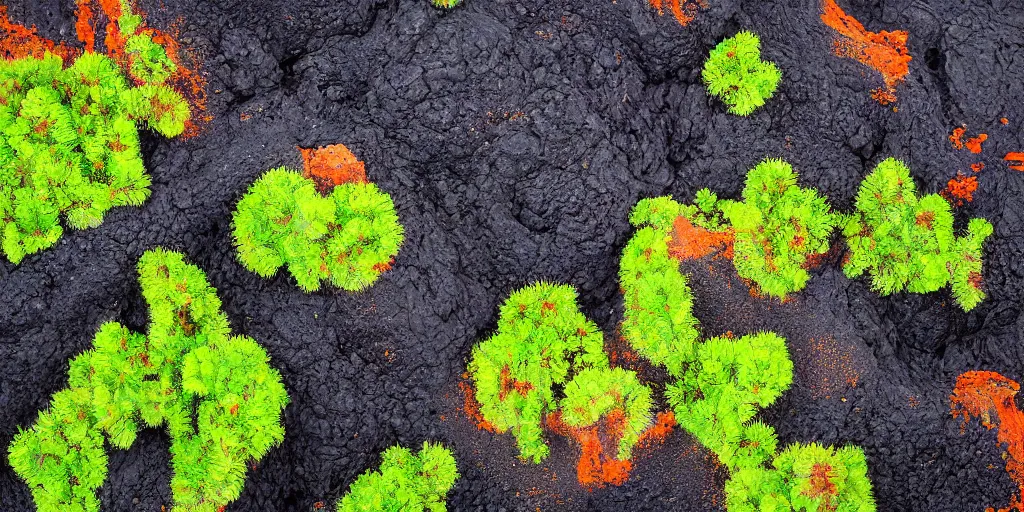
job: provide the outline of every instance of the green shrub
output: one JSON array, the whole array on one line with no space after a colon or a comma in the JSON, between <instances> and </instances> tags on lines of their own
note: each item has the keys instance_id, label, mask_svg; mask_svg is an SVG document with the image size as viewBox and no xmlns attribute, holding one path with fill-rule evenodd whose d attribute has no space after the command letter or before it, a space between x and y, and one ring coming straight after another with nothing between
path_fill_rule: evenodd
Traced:
<instances>
[{"instance_id":1,"label":"green shrub","mask_svg":"<svg viewBox=\"0 0 1024 512\"><path fill-rule=\"evenodd\" d=\"M116 448L129 449L140 428L166 426L170 434L173 472L171 490L176 506L186 510L212 512L238 498L243 487L248 463L259 460L285 436L280 416L288 400L278 372L269 366L267 353L250 337L229 337L229 326L216 293L200 269L185 262L181 254L157 249L145 252L138 265L143 296L150 310L149 335L137 334L114 322L104 324L95 336L93 348L74 358L70 364L68 388L55 394L49 407L29 430L20 430L9 448L10 465L29 484L39 512L99 511L95 491L105 480L108 462L102 445L105 438Z\"/></svg>"},{"instance_id":2,"label":"green shrub","mask_svg":"<svg viewBox=\"0 0 1024 512\"><path fill-rule=\"evenodd\" d=\"M831 448L813 443L808 445L792 445L775 457L772 468L746 468L734 473L726 483L727 507L730 512L752 512L768 510L789 510L807 512L827 511L842 512L873 512L875 507L870 480L867 475L867 462L861 449L855 447Z\"/></svg>"},{"instance_id":3,"label":"green shrub","mask_svg":"<svg viewBox=\"0 0 1024 512\"><path fill-rule=\"evenodd\" d=\"M734 264L739 276L754 281L764 294L785 299L786 294L804 289L810 276L805 267L809 256L828 252L830 234L840 222L840 217L832 213L826 200L813 189L798 187L796 174L788 163L780 159L765 159L748 173L742 196L743 202L724 200L717 203L734 231Z\"/></svg>"},{"instance_id":4,"label":"green shrub","mask_svg":"<svg viewBox=\"0 0 1024 512\"><path fill-rule=\"evenodd\" d=\"M845 274L852 278L867 272L871 275L872 288L883 295L906 290L916 294L935 291L951 283L955 300L965 310L970 310L985 297L980 285L982 265L982 243L993 231L991 224L980 218L970 219L965 236L959 237L954 234L953 217L949 203L938 194L929 194L919 198L908 168L900 161L890 158L880 163L863 181L856 197L856 210L845 223L844 232L850 252L844 267Z\"/></svg>"},{"instance_id":5,"label":"green shrub","mask_svg":"<svg viewBox=\"0 0 1024 512\"><path fill-rule=\"evenodd\" d=\"M729 112L737 115L746 116L765 103L774 93L781 78L781 73L774 63L761 60L760 41L757 35L746 31L742 31L718 44L711 52L702 72L702 77L707 87L708 93L721 99L728 107Z\"/></svg>"},{"instance_id":6,"label":"green shrub","mask_svg":"<svg viewBox=\"0 0 1024 512\"><path fill-rule=\"evenodd\" d=\"M549 449L543 437L542 424L544 414L558 410L557 388L564 387L574 374L587 368L607 368L609 363L603 348L603 337L598 327L579 312L575 291L571 286L536 283L515 292L501 305L497 333L473 348L468 369L475 386L475 398L481 405L481 415L500 432L512 431L523 457L538 463L547 456Z\"/></svg>"},{"instance_id":7,"label":"green shrub","mask_svg":"<svg viewBox=\"0 0 1024 512\"><path fill-rule=\"evenodd\" d=\"M567 425L578 428L587 427L597 424L602 417L614 412L622 413L623 418L622 434L619 440L617 458L621 460L629 459L644 430L651 424L653 404L650 389L639 381L635 372L619 368L588 368L579 372L565 388L565 397L561 400L562 419Z\"/></svg>"},{"instance_id":8,"label":"green shrub","mask_svg":"<svg viewBox=\"0 0 1024 512\"><path fill-rule=\"evenodd\" d=\"M329 280L334 286L351 291L358 291L370 286L387 268L405 237L390 196L369 183L347 183L335 186L327 198L319 194L313 181L289 169L279 168L270 171L257 180L239 202L233 218L235 242L240 260L246 268L264 277L271 277L285 264L303 291L318 291L322 280Z\"/></svg>"},{"instance_id":9,"label":"green shrub","mask_svg":"<svg viewBox=\"0 0 1024 512\"><path fill-rule=\"evenodd\" d=\"M177 92L162 84L129 85L121 69L107 56L86 52L67 68L60 57L50 54L41 59L29 57L13 60L0 60L0 148L0 244L8 260L18 264L25 256L53 246L64 233L58 218L63 215L71 228L84 229L100 225L106 212L112 207L141 204L148 197L150 181L143 164L136 122L142 121L166 137L180 135L189 116L188 104Z\"/></svg>"},{"instance_id":10,"label":"green shrub","mask_svg":"<svg viewBox=\"0 0 1024 512\"><path fill-rule=\"evenodd\" d=\"M684 376L666 389L666 394L680 424L717 455L720 461L732 470L745 466L755 466L764 462L774 454L776 442L774 431L771 427L752 421L758 409L771 405L791 384L793 364L789 358L784 339L773 333L759 333L734 339L720 337L711 339L699 345L696 361Z\"/></svg>"},{"instance_id":11,"label":"green shrub","mask_svg":"<svg viewBox=\"0 0 1024 512\"><path fill-rule=\"evenodd\" d=\"M633 209L630 220L638 229L625 248L620 263L620 282L624 295L624 317L621 329L622 335L639 354L656 364L665 366L671 375L680 376L686 364L693 360L698 333L698 323L692 312L693 299L685 277L679 270L679 262L669 256L667 244L671 237L673 222L681 213L683 207L668 196L641 200Z\"/></svg>"},{"instance_id":12,"label":"green shrub","mask_svg":"<svg viewBox=\"0 0 1024 512\"><path fill-rule=\"evenodd\" d=\"M379 471L368 471L359 476L351 486L349 491L337 504L338 512L405 511L421 511L442 512L446 510L445 499L458 477L456 462L450 450L440 445L425 442L418 456L402 446L393 446L385 451Z\"/></svg>"}]
</instances>

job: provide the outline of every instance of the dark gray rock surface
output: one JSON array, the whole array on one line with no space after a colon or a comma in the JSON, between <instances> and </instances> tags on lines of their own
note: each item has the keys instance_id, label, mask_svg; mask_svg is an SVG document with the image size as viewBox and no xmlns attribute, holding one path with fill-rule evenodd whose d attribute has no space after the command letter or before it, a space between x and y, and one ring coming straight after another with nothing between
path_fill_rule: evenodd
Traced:
<instances>
[{"instance_id":1,"label":"dark gray rock surface","mask_svg":"<svg viewBox=\"0 0 1024 512\"><path fill-rule=\"evenodd\" d=\"M133 268L140 254L156 245L183 251L217 287L234 330L254 337L268 350L292 398L285 412L287 438L250 473L242 497L227 510L308 511L321 500L330 506L388 445L440 440L453 448L463 474L449 498L451 510L721 510L723 474L684 431L640 457L626 485L586 492L574 483L574 446L557 439L544 466L524 465L515 458L513 438L477 431L461 412L458 384L470 347L494 329L498 305L512 290L541 278L578 286L583 311L613 337L622 309L617 280L618 256L632 232L626 216L637 199L667 193L686 201L702 186L735 198L747 170L767 155L786 158L839 209L849 209L860 179L888 155L906 159L922 191L934 192L976 160L986 162L975 201L958 209L958 219L984 215L996 228L986 247L985 284L990 297L968 315L953 306L948 292L880 298L861 280L843 278L838 254L817 270L808 288L786 305L752 298L726 261L688 265L703 331L710 335L772 329L787 337L796 367L795 385L763 418L777 428L782 442L854 443L866 449L880 511L963 511L1005 506L1016 487L1004 470L995 432L951 418L948 396L958 373L991 369L1018 381L1024 378L1024 261L1024 174L1006 169L1003 154L1024 150L1024 4L1019 0L841 1L844 8L872 30L908 29L913 60L894 113L868 96L882 81L870 68L831 54L833 32L820 21L816 0L714 1L686 28L639 0L524 2L472 0L447 13L426 1L220 0L140 0L152 26L163 27L180 18L183 42L201 51L209 78L211 125L192 141L147 139L145 159L153 177L153 195L143 207L114 209L98 229L67 232L56 247L15 265L0 261L0 448L66 384L68 360L88 347L99 324L112 319L144 332L148 318ZM302 293L285 274L263 281L234 260L229 213L248 185L269 167L300 164L296 148L341 142L366 162L369 178L393 196L408 235L394 268L365 293ZM710 47L743 27L761 34L764 57L778 63L785 77L776 96L747 119L726 114L722 104L707 97L698 74ZM110 451L110 476L101 491L105 511L156 511L170 502L167 434L149 429L130 451ZM72 0L9 0L11 16L58 40L74 40ZM0 511L32 510L30 494L2 457L0 461ZM959 124L990 135L980 156L952 149L946 135Z\"/></svg>"}]
</instances>

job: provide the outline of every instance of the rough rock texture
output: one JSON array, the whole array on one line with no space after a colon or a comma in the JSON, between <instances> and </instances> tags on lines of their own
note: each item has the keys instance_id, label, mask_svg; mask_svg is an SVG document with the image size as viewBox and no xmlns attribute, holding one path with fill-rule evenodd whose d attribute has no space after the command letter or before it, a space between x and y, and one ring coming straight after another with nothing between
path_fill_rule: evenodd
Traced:
<instances>
[{"instance_id":1,"label":"rough rock texture","mask_svg":"<svg viewBox=\"0 0 1024 512\"><path fill-rule=\"evenodd\" d=\"M147 318L133 266L144 250L159 245L183 251L206 272L223 300L234 330L265 345L293 398L285 413L287 438L250 473L243 496L227 510L309 511L321 500L329 505L392 444L440 440L454 448L463 476L449 498L452 510L714 510L722 508L724 471L682 431L640 456L630 481L621 487L584 492L574 482L575 447L558 439L546 464L532 467L516 460L513 438L477 431L463 414L457 385L471 346L495 328L498 305L513 289L541 278L578 286L583 310L611 336L621 318L617 257L631 233L626 214L638 198L669 193L685 201L704 185L729 198L738 195L746 171L765 156L783 156L840 208L849 209L859 180L888 155L906 159L922 191L933 192L974 161L985 161L975 202L958 209L958 217L986 216L996 227L986 247L986 301L968 315L955 308L947 292L879 298L861 281L842 277L839 253L816 270L808 289L785 305L752 298L727 261L688 265L705 334L773 329L787 337L796 366L796 384L764 417L778 429L783 442L853 443L865 447L880 511L958 511L1005 505L1015 488L1004 470L994 432L972 423L963 431L949 413L948 396L959 373L980 368L1023 379L1024 177L1000 161L1008 151L1024 151L1024 5L1021 0L841 1L870 30L908 29L913 60L895 110L869 98L882 79L856 61L832 55L832 31L820 21L815 0L715 0L686 28L637 0L591 2L471 1L447 13L426 1L216 0L140 0L152 26L165 27L178 20L184 42L203 53L215 119L201 136L188 141L148 140L144 157L154 179L152 198L142 207L114 209L100 228L66 233L57 247L0 269L0 449L66 384L68 360L89 346L97 326L110 319L144 331ZM302 293L286 275L264 281L236 263L230 240L230 211L248 185L265 169L301 162L295 147L344 143L366 162L368 176L393 196L408 235L393 269L366 293ZM764 57L776 62L785 74L776 97L748 118L734 117L704 93L698 73L709 48L743 27L761 34ZM130 451L111 450L109 481L101 488L104 511L156 510L170 502L167 434L149 429ZM72 0L8 0L12 17L55 39L74 39ZM2 457L0 464L0 510L32 510L30 495ZM980 156L953 149L945 137L959 124L990 135Z\"/></svg>"}]
</instances>

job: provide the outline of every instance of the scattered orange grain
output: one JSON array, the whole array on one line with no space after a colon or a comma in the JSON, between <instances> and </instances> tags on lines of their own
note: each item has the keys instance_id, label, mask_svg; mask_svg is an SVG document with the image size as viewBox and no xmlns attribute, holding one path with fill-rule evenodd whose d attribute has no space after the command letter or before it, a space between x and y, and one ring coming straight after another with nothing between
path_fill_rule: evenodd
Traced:
<instances>
[{"instance_id":1,"label":"scattered orange grain","mask_svg":"<svg viewBox=\"0 0 1024 512\"><path fill-rule=\"evenodd\" d=\"M476 428L498 434L498 430L495 425L485 419L480 411L480 404L475 398L475 394L473 388L467 380L469 377L467 373L462 373L462 380L457 384L464 395L464 404L463 409L467 416L476 424Z\"/></svg>"},{"instance_id":2,"label":"scattered orange grain","mask_svg":"<svg viewBox=\"0 0 1024 512\"><path fill-rule=\"evenodd\" d=\"M884 105L896 101L895 90L897 85L904 81L909 71L909 63L912 59L906 45L908 35L907 31L882 31L878 33L867 31L859 21L845 13L834 0L822 0L823 11L821 18L824 23L835 30L840 36L834 41L833 48L836 55L855 59L879 72L883 79L885 88L873 90L872 97Z\"/></svg>"},{"instance_id":3,"label":"scattered orange grain","mask_svg":"<svg viewBox=\"0 0 1024 512\"><path fill-rule=\"evenodd\" d=\"M1024 492L1024 414L1017 408L1014 398L1020 388L1018 383L995 372L983 371L969 371L958 376L953 393L950 397L953 418L962 417L964 427L972 417L978 418L987 429L998 428L997 440L1006 447L1006 469L1009 475L1018 484L1018 492L1011 497L1010 504L1005 508L998 509L999 512L1020 511L1024 510L1021 497Z\"/></svg>"},{"instance_id":4,"label":"scattered orange grain","mask_svg":"<svg viewBox=\"0 0 1024 512\"><path fill-rule=\"evenodd\" d=\"M368 183L364 163L358 160L355 155L342 144L337 144L315 149L298 148L303 157L304 165L304 175L314 180L321 192L328 192L335 186L347 183Z\"/></svg>"}]
</instances>

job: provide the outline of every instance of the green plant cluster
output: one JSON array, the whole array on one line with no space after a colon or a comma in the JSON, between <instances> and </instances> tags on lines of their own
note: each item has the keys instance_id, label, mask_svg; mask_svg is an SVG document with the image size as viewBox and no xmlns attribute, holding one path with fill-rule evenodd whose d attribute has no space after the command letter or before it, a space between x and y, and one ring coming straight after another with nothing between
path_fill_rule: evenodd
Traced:
<instances>
[{"instance_id":1,"label":"green plant cluster","mask_svg":"<svg viewBox=\"0 0 1024 512\"><path fill-rule=\"evenodd\" d=\"M233 217L235 242L240 260L246 268L264 277L272 277L284 264L304 292L319 290L322 280L329 280L334 286L351 291L359 291L369 286L388 268L404 239L404 230L398 219L392 198L371 183L347 183L335 186L327 198L317 192L314 182L295 171L283 167L269 171L254 183L239 202Z\"/></svg>"},{"instance_id":2,"label":"green plant cluster","mask_svg":"<svg viewBox=\"0 0 1024 512\"><path fill-rule=\"evenodd\" d=\"M979 286L982 267L982 244L993 231L992 224L981 218L970 219L965 236L955 236L954 221L948 201L936 193L918 197L915 184L906 165L891 157L879 164L863 181L856 197L855 212L848 219L843 229L850 251L844 266L844 273L851 278L867 273L871 275L872 288L883 295L905 290L915 293L932 292L951 284L955 301L966 311L973 308L986 296Z\"/></svg>"},{"instance_id":3,"label":"green plant cluster","mask_svg":"<svg viewBox=\"0 0 1024 512\"><path fill-rule=\"evenodd\" d=\"M537 283L513 292L501 307L497 332L474 347L468 367L483 418L498 432L512 431L523 458L539 463L550 453L542 431L545 414L562 411L567 423L574 426L589 426L617 408L626 415L628 427L620 440L619 455L629 454L639 434L651 421L651 402L649 393L631 371L610 369L608 357L603 349L603 333L578 310L575 291L571 286Z\"/></svg>"},{"instance_id":4,"label":"green plant cluster","mask_svg":"<svg viewBox=\"0 0 1024 512\"><path fill-rule=\"evenodd\" d=\"M423 448L416 456L408 449L397 445L385 450L379 471L368 471L359 476L351 486L348 493L337 503L338 512L378 512L419 511L442 512L446 510L446 496L459 476L455 460L450 450L441 445L424 442Z\"/></svg>"},{"instance_id":5,"label":"green plant cluster","mask_svg":"<svg viewBox=\"0 0 1024 512\"><path fill-rule=\"evenodd\" d=\"M721 99L728 107L729 112L742 116L748 115L761 106L775 93L782 74L775 64L761 59L760 41L757 35L747 31L741 31L734 36L719 43L711 52L702 71L702 77L707 87L708 93Z\"/></svg>"},{"instance_id":6,"label":"green plant cluster","mask_svg":"<svg viewBox=\"0 0 1024 512\"><path fill-rule=\"evenodd\" d=\"M726 489L729 511L841 510L874 511L874 504L863 455L859 448L840 448L833 457L814 446L791 446L780 453L774 428L755 419L758 410L769 406L791 385L793 368L784 339L771 332L738 337L716 337L700 343L690 329L697 330L699 325L690 312L693 298L677 265L668 254L666 243L674 213L689 214L704 212L703 222L708 225L713 197L701 193L703 208L685 208L667 197L639 201L630 219L639 228L624 250L619 276L626 302L623 325L647 325L651 328L623 329L623 337L640 355L656 354L652 362L666 367L673 380L666 388L666 397L681 425L714 453L731 474ZM661 294L673 286L678 297L685 297L688 319L678 320L679 311L657 300L633 299L653 292ZM659 327L675 324L687 325L686 335L678 336ZM646 279L635 279L636 274L647 275Z\"/></svg>"},{"instance_id":7,"label":"green plant cluster","mask_svg":"<svg viewBox=\"0 0 1024 512\"><path fill-rule=\"evenodd\" d=\"M624 460L631 458L633 448L638 442L643 432L652 422L651 412L654 406L650 388L641 383L634 372L621 368L594 367L581 370L567 385L560 405L563 421L572 427L583 428L598 424L601 418L616 410L622 411L624 422L622 435L619 440L617 459Z\"/></svg>"},{"instance_id":8,"label":"green plant cluster","mask_svg":"<svg viewBox=\"0 0 1024 512\"><path fill-rule=\"evenodd\" d=\"M620 261L620 280L624 294L625 313L621 329L623 337L633 341L632 346L639 354L656 364L665 366L672 375L681 374L684 365L694 358L698 335L696 318L692 314L693 298L685 276L678 271L678 262L669 256L667 245L671 237L674 219L683 213L684 207L667 196L641 200L632 210L630 221L638 230L627 244Z\"/></svg>"},{"instance_id":9,"label":"green plant cluster","mask_svg":"<svg viewBox=\"0 0 1024 512\"><path fill-rule=\"evenodd\" d=\"M240 497L248 464L261 458L284 439L281 415L288 398L279 373L269 365L269 356L254 340L243 336L232 337L218 297L200 269L186 262L180 253L156 249L144 253L138 267L143 296L149 307L151 321L148 335L134 333L116 322L105 323L95 336L93 348L71 360L68 387L54 395L49 406L29 430L20 430L9 448L9 460L16 473L29 484L39 512L88 512L100 510L95 492L107 475L107 458L103 445L105 439L120 450L131 447L140 428L165 426L170 433L173 474L170 488L177 508L188 511L213 512Z\"/></svg>"},{"instance_id":10,"label":"green plant cluster","mask_svg":"<svg viewBox=\"0 0 1024 512\"><path fill-rule=\"evenodd\" d=\"M433 6L440 8L450 9L455 7L461 3L461 0L432 0Z\"/></svg>"},{"instance_id":11,"label":"green plant cluster","mask_svg":"<svg viewBox=\"0 0 1024 512\"><path fill-rule=\"evenodd\" d=\"M734 473L726 484L727 508L731 512L787 511L873 512L875 508L870 480L867 475L867 463L862 450L854 447L831 448L812 443L806 445L792 444L774 458L771 468L753 467L744 468Z\"/></svg>"},{"instance_id":12,"label":"green plant cluster","mask_svg":"<svg viewBox=\"0 0 1024 512\"><path fill-rule=\"evenodd\" d=\"M181 134L190 115L187 101L156 76L138 86L130 85L122 70L111 58L95 53L84 53L67 68L61 57L47 53L43 58L27 57L0 63L0 168L0 246L9 260L18 264L25 256L52 247L64 233L59 221L62 215L70 227L80 230L98 226L109 209L117 206L142 204L148 196L150 181L142 161L137 122L144 122L163 136L172 137Z\"/></svg>"},{"instance_id":13,"label":"green plant cluster","mask_svg":"<svg viewBox=\"0 0 1024 512\"><path fill-rule=\"evenodd\" d=\"M768 159L764 160L748 173L742 195L743 201L719 201L718 206L734 232L734 265L739 276L754 281L763 293L780 298L804 288L810 276L805 267L809 256L826 253L829 248L829 238L842 218L832 213L828 202L813 189L798 187L797 175L790 164L780 159Z\"/></svg>"}]
</instances>

